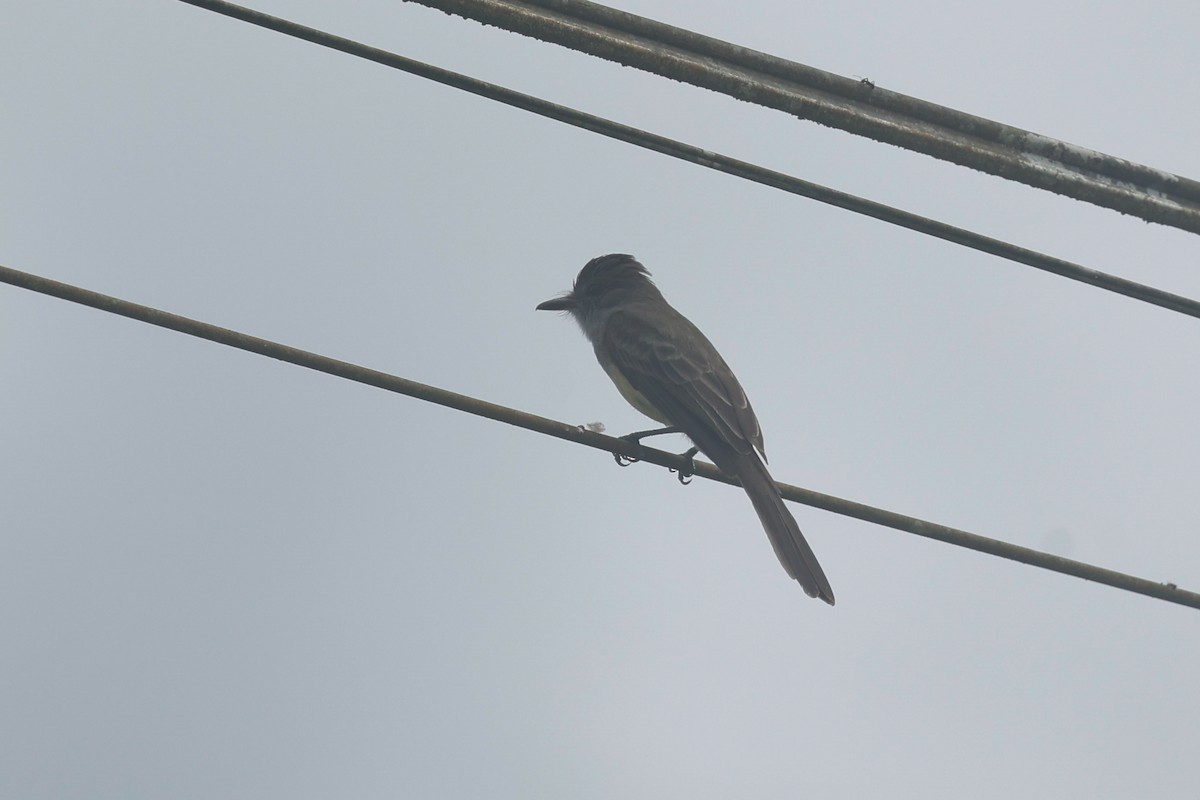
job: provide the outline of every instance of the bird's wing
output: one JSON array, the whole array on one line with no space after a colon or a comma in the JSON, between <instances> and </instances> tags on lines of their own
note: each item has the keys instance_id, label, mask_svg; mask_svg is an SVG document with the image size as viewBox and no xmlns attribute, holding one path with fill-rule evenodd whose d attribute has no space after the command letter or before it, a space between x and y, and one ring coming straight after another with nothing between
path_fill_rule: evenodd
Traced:
<instances>
[{"instance_id":1,"label":"bird's wing","mask_svg":"<svg viewBox=\"0 0 1200 800\"><path fill-rule=\"evenodd\" d=\"M670 320L664 320L660 309L655 309L652 320L634 310L615 312L608 320L603 334L607 353L628 382L675 425L683 430L712 458L718 457L706 446L714 433L718 440L740 453L764 450L758 421L743 389L716 349L692 323L672 309Z\"/></svg>"}]
</instances>

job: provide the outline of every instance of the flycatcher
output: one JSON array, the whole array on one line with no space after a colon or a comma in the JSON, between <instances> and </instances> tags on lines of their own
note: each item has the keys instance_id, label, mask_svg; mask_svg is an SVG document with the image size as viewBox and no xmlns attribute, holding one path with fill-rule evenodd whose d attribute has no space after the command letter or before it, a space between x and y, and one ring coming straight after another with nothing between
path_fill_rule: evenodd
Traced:
<instances>
[{"instance_id":1,"label":"flycatcher","mask_svg":"<svg viewBox=\"0 0 1200 800\"><path fill-rule=\"evenodd\" d=\"M569 311L593 346L598 361L624 397L634 408L669 428L626 437L633 439L659 432L683 432L720 470L738 479L752 503L784 569L810 595L834 605L834 594L826 577L766 468L761 429L743 388L713 345L692 323L667 303L644 267L629 254L611 254L592 259L582 268L569 294L538 304L537 309Z\"/></svg>"}]
</instances>

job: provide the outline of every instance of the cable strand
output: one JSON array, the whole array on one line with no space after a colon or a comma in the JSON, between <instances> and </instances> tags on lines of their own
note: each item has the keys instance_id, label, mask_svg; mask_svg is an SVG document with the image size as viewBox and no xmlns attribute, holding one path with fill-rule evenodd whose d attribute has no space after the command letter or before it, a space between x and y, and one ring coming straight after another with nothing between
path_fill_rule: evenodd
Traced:
<instances>
[{"instance_id":1,"label":"cable strand","mask_svg":"<svg viewBox=\"0 0 1200 800\"><path fill-rule=\"evenodd\" d=\"M884 89L869 81L856 81L584 0L407 0L412 2L717 92L821 124L1158 223L1200 234L1200 182Z\"/></svg>"},{"instance_id":2,"label":"cable strand","mask_svg":"<svg viewBox=\"0 0 1200 800\"><path fill-rule=\"evenodd\" d=\"M193 336L335 376L609 452L614 452L676 470L689 467L689 459L575 426L264 339L0 265L0 282ZM1171 583L1161 583L1027 548L946 526L783 483L777 483L785 499L961 547L1200 610L1200 593L1184 590ZM694 475L736 486L737 482L709 464L696 461Z\"/></svg>"},{"instance_id":3,"label":"cable strand","mask_svg":"<svg viewBox=\"0 0 1200 800\"><path fill-rule=\"evenodd\" d=\"M179 0L192 5L399 70L631 144L892 224L1199 319L1199 301L1028 249L958 227L811 182L502 87L221 0Z\"/></svg>"}]
</instances>

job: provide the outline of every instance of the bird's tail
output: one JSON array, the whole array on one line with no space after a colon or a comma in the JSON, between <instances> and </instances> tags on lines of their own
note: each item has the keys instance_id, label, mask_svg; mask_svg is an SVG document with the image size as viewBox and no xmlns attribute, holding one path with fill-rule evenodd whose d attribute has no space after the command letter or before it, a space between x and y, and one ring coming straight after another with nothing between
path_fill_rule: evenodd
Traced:
<instances>
[{"instance_id":1,"label":"bird's tail","mask_svg":"<svg viewBox=\"0 0 1200 800\"><path fill-rule=\"evenodd\" d=\"M736 466L736 474L749 497L766 531L777 556L790 577L798 581L807 595L820 598L831 605L835 602L833 591L828 580L793 516L787 508L766 467L758 455L752 452L748 454L736 454L730 467Z\"/></svg>"}]
</instances>

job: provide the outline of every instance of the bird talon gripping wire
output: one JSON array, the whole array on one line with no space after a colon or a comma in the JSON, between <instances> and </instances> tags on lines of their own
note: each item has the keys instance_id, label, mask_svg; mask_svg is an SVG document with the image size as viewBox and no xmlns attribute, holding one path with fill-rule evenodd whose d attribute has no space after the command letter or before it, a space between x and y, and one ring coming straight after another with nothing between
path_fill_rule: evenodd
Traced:
<instances>
[{"instance_id":1,"label":"bird talon gripping wire","mask_svg":"<svg viewBox=\"0 0 1200 800\"><path fill-rule=\"evenodd\" d=\"M693 447L679 456L688 460L688 464L685 468L677 470L673 468L669 468L671 472L675 472L679 481L682 485L686 485L690 484L695 473L695 464L694 457L699 451L699 447Z\"/></svg>"},{"instance_id":2,"label":"bird talon gripping wire","mask_svg":"<svg viewBox=\"0 0 1200 800\"><path fill-rule=\"evenodd\" d=\"M651 436L669 433L676 433L681 432L679 428L673 427L662 428L635 432L619 437L618 438L635 445L641 448L641 439ZM618 465L623 467L641 460L640 458L627 456L614 452L613 455L615 460Z\"/></svg>"},{"instance_id":3,"label":"bird talon gripping wire","mask_svg":"<svg viewBox=\"0 0 1200 800\"><path fill-rule=\"evenodd\" d=\"M626 467L634 463L636 463L641 459L634 457L626 456L620 453L614 452L612 454L617 465L621 467Z\"/></svg>"}]
</instances>

